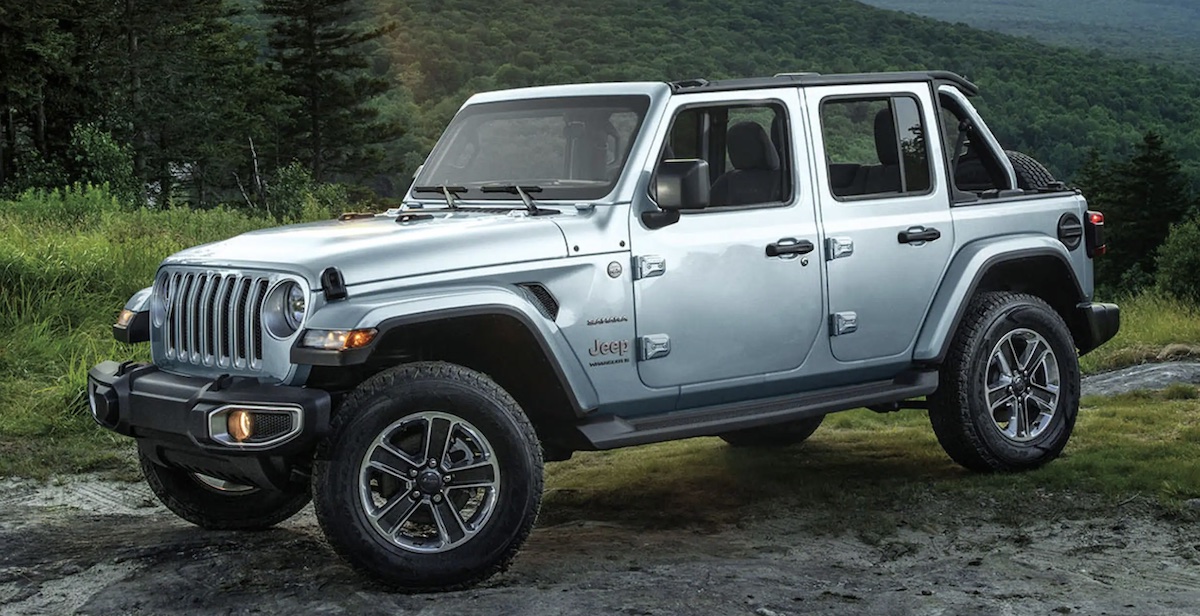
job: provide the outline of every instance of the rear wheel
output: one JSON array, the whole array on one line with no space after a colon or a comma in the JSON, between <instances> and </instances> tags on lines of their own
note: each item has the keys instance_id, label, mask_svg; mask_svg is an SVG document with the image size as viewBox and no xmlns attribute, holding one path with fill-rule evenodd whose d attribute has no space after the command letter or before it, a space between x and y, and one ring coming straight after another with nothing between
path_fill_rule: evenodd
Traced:
<instances>
[{"instance_id":1,"label":"rear wheel","mask_svg":"<svg viewBox=\"0 0 1200 616\"><path fill-rule=\"evenodd\" d=\"M159 465L142 454L140 461L142 471L152 491L165 506L179 517L198 526L213 530L259 530L268 528L291 517L301 510L311 500L307 484L299 484L284 490L269 490L235 483L209 476Z\"/></svg>"},{"instance_id":2,"label":"rear wheel","mask_svg":"<svg viewBox=\"0 0 1200 616\"><path fill-rule=\"evenodd\" d=\"M373 377L352 393L338 410L326 458L315 465L313 481L317 517L328 539L337 552L361 570L403 591L444 590L474 585L507 567L532 529L540 505L543 477L541 449L533 428L517 403L488 377L459 366L435 361L404 365Z\"/></svg>"},{"instance_id":3,"label":"rear wheel","mask_svg":"<svg viewBox=\"0 0 1200 616\"><path fill-rule=\"evenodd\" d=\"M946 452L957 462L970 469L980 471L1020 471L1039 467L1059 456L1068 441L1077 416L1080 391L1078 359L1072 337L1063 319L1041 299L1029 295L990 291L976 296L969 306L941 369L939 390L929 397L931 425Z\"/></svg>"},{"instance_id":4,"label":"rear wheel","mask_svg":"<svg viewBox=\"0 0 1200 616\"><path fill-rule=\"evenodd\" d=\"M796 444L803 442L813 434L823 421L824 416L795 421L785 424L750 429L727 433L719 435L725 442L734 447L778 447Z\"/></svg>"}]
</instances>

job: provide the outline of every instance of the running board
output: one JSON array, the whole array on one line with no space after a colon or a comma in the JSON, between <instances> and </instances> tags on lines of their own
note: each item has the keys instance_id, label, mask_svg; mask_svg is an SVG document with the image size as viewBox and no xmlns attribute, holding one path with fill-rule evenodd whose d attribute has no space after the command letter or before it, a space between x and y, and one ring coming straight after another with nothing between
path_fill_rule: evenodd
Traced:
<instances>
[{"instance_id":1,"label":"running board","mask_svg":"<svg viewBox=\"0 0 1200 616\"><path fill-rule=\"evenodd\" d=\"M580 433L596 449L610 449L685 438L715 435L728 432L777 424L825 415L833 412L890 403L932 394L938 388L938 373L934 371L909 371L889 380L827 389L770 398L684 410L649 417L625 419L614 416L599 417L578 426Z\"/></svg>"}]
</instances>

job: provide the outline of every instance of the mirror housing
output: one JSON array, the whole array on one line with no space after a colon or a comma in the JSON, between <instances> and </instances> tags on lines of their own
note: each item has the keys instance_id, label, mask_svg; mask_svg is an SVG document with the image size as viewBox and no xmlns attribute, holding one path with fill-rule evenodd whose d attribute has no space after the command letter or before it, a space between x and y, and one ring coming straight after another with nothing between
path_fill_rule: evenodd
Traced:
<instances>
[{"instance_id":1,"label":"mirror housing","mask_svg":"<svg viewBox=\"0 0 1200 616\"><path fill-rule=\"evenodd\" d=\"M659 208L666 211L703 209L709 206L710 198L710 186L709 167L706 161L698 159L684 159L680 160L667 160L660 163L656 176L656 195Z\"/></svg>"},{"instance_id":2,"label":"mirror housing","mask_svg":"<svg viewBox=\"0 0 1200 616\"><path fill-rule=\"evenodd\" d=\"M706 161L698 159L663 160L659 165L655 177L655 195L659 210L642 213L642 221L649 229L658 229L679 221L681 210L700 210L708 207L710 203L710 185L709 168Z\"/></svg>"}]
</instances>

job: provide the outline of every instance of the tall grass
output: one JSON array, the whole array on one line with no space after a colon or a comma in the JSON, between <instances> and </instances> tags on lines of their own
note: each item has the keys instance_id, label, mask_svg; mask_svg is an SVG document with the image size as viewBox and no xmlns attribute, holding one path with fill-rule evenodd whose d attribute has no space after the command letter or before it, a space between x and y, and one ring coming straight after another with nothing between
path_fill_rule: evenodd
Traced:
<instances>
[{"instance_id":1,"label":"tall grass","mask_svg":"<svg viewBox=\"0 0 1200 616\"><path fill-rule=\"evenodd\" d=\"M226 209L203 210L175 209L160 211L124 208L104 187L74 186L52 191L30 191L11 201L0 201L0 474L40 474L40 469L81 470L118 465L112 440L92 425L82 393L89 367L105 359L148 359L146 345L130 346L114 341L110 326L127 299L136 291L150 284L160 260L186 247L221 240L246 231L279 223Z\"/></svg>"},{"instance_id":2,"label":"tall grass","mask_svg":"<svg viewBox=\"0 0 1200 616\"><path fill-rule=\"evenodd\" d=\"M1097 350L1082 358L1081 365L1085 373L1109 370L1142 363L1190 358L1200 360L1200 310L1183 302L1153 293L1147 293L1134 297L1123 298L1117 302L1121 307L1121 328L1116 337Z\"/></svg>"}]
</instances>

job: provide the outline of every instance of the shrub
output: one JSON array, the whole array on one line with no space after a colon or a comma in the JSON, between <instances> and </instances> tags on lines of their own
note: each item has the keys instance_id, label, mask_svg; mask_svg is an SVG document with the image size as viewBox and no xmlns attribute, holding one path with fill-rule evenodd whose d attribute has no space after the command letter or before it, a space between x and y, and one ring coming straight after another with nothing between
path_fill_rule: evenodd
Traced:
<instances>
[{"instance_id":1,"label":"shrub","mask_svg":"<svg viewBox=\"0 0 1200 616\"><path fill-rule=\"evenodd\" d=\"M1164 293L1185 301L1200 303L1200 219L1194 219L1189 221L1173 226L1167 240L1158 250L1156 284Z\"/></svg>"},{"instance_id":2,"label":"shrub","mask_svg":"<svg viewBox=\"0 0 1200 616\"><path fill-rule=\"evenodd\" d=\"M109 133L92 124L78 124L72 131L70 153L76 168L76 176L80 182L98 185L107 184L114 195L123 202L130 205L140 205L142 201L141 183L134 173L133 153L129 147L119 142Z\"/></svg>"},{"instance_id":3,"label":"shrub","mask_svg":"<svg viewBox=\"0 0 1200 616\"><path fill-rule=\"evenodd\" d=\"M268 200L270 211L277 219L285 221L318 220L330 217L332 213L346 207L348 200L348 194L345 186L338 184L317 183L306 167L299 163L294 162L277 170L274 181L268 187Z\"/></svg>"}]
</instances>

